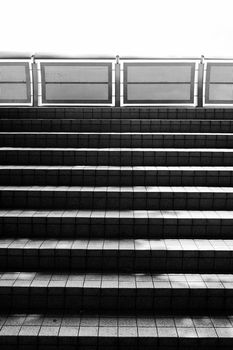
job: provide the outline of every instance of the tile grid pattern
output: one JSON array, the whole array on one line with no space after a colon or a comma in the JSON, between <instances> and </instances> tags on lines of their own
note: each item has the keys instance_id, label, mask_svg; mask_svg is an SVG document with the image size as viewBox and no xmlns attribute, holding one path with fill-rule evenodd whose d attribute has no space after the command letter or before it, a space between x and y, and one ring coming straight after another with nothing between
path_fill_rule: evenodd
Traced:
<instances>
[{"instance_id":1,"label":"tile grid pattern","mask_svg":"<svg viewBox=\"0 0 233 350\"><path fill-rule=\"evenodd\" d=\"M75 118L78 116L73 116L74 119L55 118L45 119L33 118L35 119L23 119L23 117L14 119L9 118L0 120L0 128L2 132L8 131L13 132L94 132L155 132L193 132L206 133L210 132L219 133L228 133L233 131L233 120L213 119L213 113L207 120L203 119L178 119L132 119L134 118L129 119L123 118L119 123L119 118L115 119L79 119ZM231 117L230 112L228 117Z\"/></svg>"},{"instance_id":2,"label":"tile grid pattern","mask_svg":"<svg viewBox=\"0 0 233 350\"><path fill-rule=\"evenodd\" d=\"M135 186L133 185L142 186L223 186L228 187L233 185L233 167L189 167L185 166L181 167L151 167L109 166L34 166L13 166L0 166L0 181L1 185L22 186L27 186L36 184L40 186L44 185L63 186Z\"/></svg>"},{"instance_id":3,"label":"tile grid pattern","mask_svg":"<svg viewBox=\"0 0 233 350\"><path fill-rule=\"evenodd\" d=\"M137 337L140 335L143 337L154 337L165 336L165 334L169 337L185 336L191 338L200 337L198 338L211 337L215 338L223 336L232 336L233 316L229 316L225 318L211 317L183 317L179 316L171 317L166 316L150 317L145 316L138 317L126 316L128 317L118 316L92 316L88 315L84 316L62 315L58 316L54 315L35 314L30 315L24 314L19 315L6 315L1 317L0 322L0 336L8 335L15 336L19 335L26 336L33 336L40 335L44 336L49 334L54 336L83 337L88 336L95 337L99 336L114 337Z\"/></svg>"},{"instance_id":4,"label":"tile grid pattern","mask_svg":"<svg viewBox=\"0 0 233 350\"><path fill-rule=\"evenodd\" d=\"M232 186L233 180L232 133L232 110L174 109L137 108L129 109L108 108L22 109L2 109L0 115L0 261L2 268L0 275L0 345L7 349L77 349L146 349L158 348L165 349L204 349L231 348L233 344L233 274L233 245L232 240L233 218L233 203Z\"/></svg>"},{"instance_id":5,"label":"tile grid pattern","mask_svg":"<svg viewBox=\"0 0 233 350\"><path fill-rule=\"evenodd\" d=\"M89 270L96 271L115 271L122 272L129 271L142 272L146 271L159 272L208 272L215 273L226 272L231 273L233 266L233 240L178 239L152 240L140 239L136 240L124 239L119 240L109 239L77 239L73 240L43 239L16 239L2 238L0 241L0 263L3 269L14 269L16 265L22 270L47 270L48 266L54 270L58 271L64 269L75 271L76 270L85 271Z\"/></svg>"}]
</instances>

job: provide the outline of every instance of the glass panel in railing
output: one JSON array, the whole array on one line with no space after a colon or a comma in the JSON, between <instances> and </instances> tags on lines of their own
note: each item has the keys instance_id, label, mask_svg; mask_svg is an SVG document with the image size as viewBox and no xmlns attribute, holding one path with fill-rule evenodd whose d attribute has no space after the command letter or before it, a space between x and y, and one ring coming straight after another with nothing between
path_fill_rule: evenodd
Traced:
<instances>
[{"instance_id":1,"label":"glass panel in railing","mask_svg":"<svg viewBox=\"0 0 233 350\"><path fill-rule=\"evenodd\" d=\"M179 100L185 100L190 101L190 84L128 84L128 90L127 94L128 100L161 100L165 101L172 100L170 101Z\"/></svg>"},{"instance_id":2,"label":"glass panel in railing","mask_svg":"<svg viewBox=\"0 0 233 350\"><path fill-rule=\"evenodd\" d=\"M0 83L0 100L27 100L27 88L26 84L16 83L17 84Z\"/></svg>"},{"instance_id":3,"label":"glass panel in railing","mask_svg":"<svg viewBox=\"0 0 233 350\"><path fill-rule=\"evenodd\" d=\"M0 63L0 82L26 82L27 78L27 67L24 65L18 65L7 63Z\"/></svg>"},{"instance_id":4,"label":"glass panel in railing","mask_svg":"<svg viewBox=\"0 0 233 350\"><path fill-rule=\"evenodd\" d=\"M209 99L213 101L232 101L233 99L233 84L211 84L209 87Z\"/></svg>"},{"instance_id":5,"label":"glass panel in railing","mask_svg":"<svg viewBox=\"0 0 233 350\"><path fill-rule=\"evenodd\" d=\"M41 104L109 104L113 104L112 87L113 82L112 75L113 73L112 62L105 62L101 61L89 62L79 61L51 62L47 61L45 62L41 60L40 62L41 72L41 89L42 93L41 100Z\"/></svg>"},{"instance_id":6,"label":"glass panel in railing","mask_svg":"<svg viewBox=\"0 0 233 350\"><path fill-rule=\"evenodd\" d=\"M54 100L61 101L83 101L85 102L95 100L99 100L104 101L108 100L108 84L70 84L64 83L66 84L48 84L46 87L46 100L49 101L56 101Z\"/></svg>"},{"instance_id":7,"label":"glass panel in railing","mask_svg":"<svg viewBox=\"0 0 233 350\"><path fill-rule=\"evenodd\" d=\"M29 62L14 62L10 61L0 60L0 104L4 105L5 104L20 104L31 105L32 101L31 84L32 84L30 72L30 66Z\"/></svg>"},{"instance_id":8,"label":"glass panel in railing","mask_svg":"<svg viewBox=\"0 0 233 350\"><path fill-rule=\"evenodd\" d=\"M102 66L98 65L92 66L79 66L70 64L70 66L58 65L51 66L51 65L44 66L44 73L46 82L80 82L78 83L87 82L108 82L109 78L109 66Z\"/></svg>"},{"instance_id":9,"label":"glass panel in railing","mask_svg":"<svg viewBox=\"0 0 233 350\"><path fill-rule=\"evenodd\" d=\"M216 104L220 105L229 104L233 104L233 62L215 62L217 61L211 62L212 61L206 63L205 70L205 104L215 105Z\"/></svg>"},{"instance_id":10,"label":"glass panel in railing","mask_svg":"<svg viewBox=\"0 0 233 350\"><path fill-rule=\"evenodd\" d=\"M229 66L228 64L227 66L221 65L213 65L215 66L210 66L209 79L210 82L222 82L220 83L228 82L232 82L233 84L233 65Z\"/></svg>"},{"instance_id":11,"label":"glass panel in railing","mask_svg":"<svg viewBox=\"0 0 233 350\"><path fill-rule=\"evenodd\" d=\"M123 81L124 89L123 104L179 104L195 104L194 97L195 85L198 82L195 82L196 66L196 62L139 62L135 61L127 62L125 60L123 69L124 77Z\"/></svg>"},{"instance_id":12,"label":"glass panel in railing","mask_svg":"<svg viewBox=\"0 0 233 350\"><path fill-rule=\"evenodd\" d=\"M182 66L170 65L158 64L155 66L150 65L142 66L128 66L127 73L127 82L190 82L192 75L192 68L190 65Z\"/></svg>"}]
</instances>

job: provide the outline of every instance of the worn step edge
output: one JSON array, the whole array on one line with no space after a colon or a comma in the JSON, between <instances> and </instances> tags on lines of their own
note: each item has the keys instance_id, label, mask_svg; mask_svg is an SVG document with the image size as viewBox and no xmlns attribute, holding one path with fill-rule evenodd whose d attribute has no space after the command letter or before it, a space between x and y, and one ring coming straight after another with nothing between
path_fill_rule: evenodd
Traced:
<instances>
[{"instance_id":1,"label":"worn step edge","mask_svg":"<svg viewBox=\"0 0 233 350\"><path fill-rule=\"evenodd\" d=\"M44 270L52 269L62 271L68 270L91 271L130 271L145 272L152 271L165 272L226 273L230 273L233 269L233 240L172 239L158 240L139 239L137 240L130 239L126 240L88 239L71 240L63 239L58 240L52 239L31 240L27 238L21 239L11 239L6 237L0 239L0 265L8 270L18 268L22 271L35 269Z\"/></svg>"},{"instance_id":2,"label":"worn step edge","mask_svg":"<svg viewBox=\"0 0 233 350\"><path fill-rule=\"evenodd\" d=\"M233 346L233 325L232 316L217 316L213 317L207 316L176 316L172 317L160 315L156 316L135 316L93 315L45 314L10 314L8 315L0 315L0 344L28 345L29 340L31 344L36 344L42 348L47 344L61 347L66 344L73 345L101 345L115 346L119 348L120 344L125 345L133 345L136 350L140 346L153 346L169 346L169 350L174 348L179 345L203 346L206 350L205 346Z\"/></svg>"},{"instance_id":3,"label":"worn step edge","mask_svg":"<svg viewBox=\"0 0 233 350\"><path fill-rule=\"evenodd\" d=\"M233 274L132 274L110 274L78 273L72 274L32 272L3 272L0 276L0 306L2 311L24 312L30 310L34 312L48 310L79 311L83 310L99 312L109 311L128 312L163 312L168 313L187 312L195 312L201 314L208 312L213 313L229 313L233 311Z\"/></svg>"}]
</instances>

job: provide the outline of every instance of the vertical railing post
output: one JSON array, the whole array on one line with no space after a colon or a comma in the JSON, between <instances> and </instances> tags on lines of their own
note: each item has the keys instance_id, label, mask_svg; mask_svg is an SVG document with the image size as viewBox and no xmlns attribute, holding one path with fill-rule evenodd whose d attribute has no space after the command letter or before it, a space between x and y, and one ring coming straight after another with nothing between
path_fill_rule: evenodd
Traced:
<instances>
[{"instance_id":1,"label":"vertical railing post","mask_svg":"<svg viewBox=\"0 0 233 350\"><path fill-rule=\"evenodd\" d=\"M35 61L35 57L33 55L32 57L32 71L33 87L33 107L37 107L38 105L38 78L37 69L37 65Z\"/></svg>"},{"instance_id":2,"label":"vertical railing post","mask_svg":"<svg viewBox=\"0 0 233 350\"><path fill-rule=\"evenodd\" d=\"M115 69L115 105L116 107L120 107L120 66L119 57L117 54L116 58Z\"/></svg>"},{"instance_id":3,"label":"vertical railing post","mask_svg":"<svg viewBox=\"0 0 233 350\"><path fill-rule=\"evenodd\" d=\"M198 77L198 107L203 107L203 85L204 69L204 57L202 54L201 59L201 60L199 64Z\"/></svg>"}]
</instances>

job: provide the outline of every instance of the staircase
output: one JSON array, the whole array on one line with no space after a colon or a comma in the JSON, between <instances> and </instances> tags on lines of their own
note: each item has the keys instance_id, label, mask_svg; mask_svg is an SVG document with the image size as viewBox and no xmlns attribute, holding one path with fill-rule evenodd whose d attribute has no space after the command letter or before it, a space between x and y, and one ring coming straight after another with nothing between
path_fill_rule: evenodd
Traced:
<instances>
[{"instance_id":1,"label":"staircase","mask_svg":"<svg viewBox=\"0 0 233 350\"><path fill-rule=\"evenodd\" d=\"M0 114L0 347L5 350L48 350L167 349L232 349L233 345L233 125L233 110L210 109L100 108L49 108L1 108Z\"/></svg>"}]
</instances>

